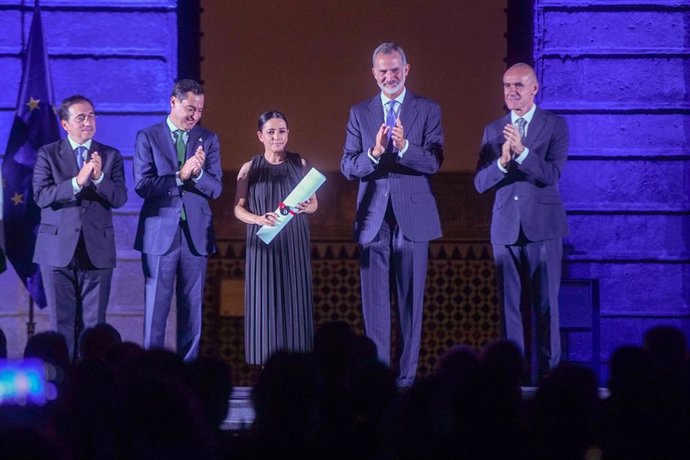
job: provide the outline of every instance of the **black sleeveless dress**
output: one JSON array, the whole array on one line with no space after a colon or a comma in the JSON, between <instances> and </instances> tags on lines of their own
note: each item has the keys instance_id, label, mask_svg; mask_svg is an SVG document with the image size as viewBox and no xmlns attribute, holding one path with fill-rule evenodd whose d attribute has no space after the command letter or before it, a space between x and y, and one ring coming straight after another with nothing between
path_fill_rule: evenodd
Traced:
<instances>
[{"instance_id":1,"label":"black sleeveless dress","mask_svg":"<svg viewBox=\"0 0 690 460\"><path fill-rule=\"evenodd\" d=\"M314 331L313 320L312 278L308 219L306 214L296 214L268 246L255 235L261 226L253 224L247 225L245 281L245 356L247 363L263 365L271 354L280 349L295 351L311 351ZM251 212L259 215L275 210L304 176L301 157L297 154L287 153L286 160L280 164L272 164L266 161L262 154L252 157L248 180L247 208Z\"/></svg>"}]
</instances>

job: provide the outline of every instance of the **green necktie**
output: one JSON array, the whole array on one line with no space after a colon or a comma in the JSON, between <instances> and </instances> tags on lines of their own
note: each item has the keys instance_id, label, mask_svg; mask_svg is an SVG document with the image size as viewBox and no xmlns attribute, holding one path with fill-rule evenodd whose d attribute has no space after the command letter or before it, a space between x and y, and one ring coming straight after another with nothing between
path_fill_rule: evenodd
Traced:
<instances>
[{"instance_id":1,"label":"green necktie","mask_svg":"<svg viewBox=\"0 0 690 460\"><path fill-rule=\"evenodd\" d=\"M176 147L178 160L178 166L181 168L185 161L186 153L186 145L184 139L184 130L175 130L176 143Z\"/></svg>"},{"instance_id":2,"label":"green necktie","mask_svg":"<svg viewBox=\"0 0 690 460\"><path fill-rule=\"evenodd\" d=\"M181 168L185 162L186 158L186 145L184 139L184 130L175 130L176 142L176 146L178 161L178 167ZM186 220L186 212L183 204L181 211L180 218L183 222Z\"/></svg>"}]
</instances>

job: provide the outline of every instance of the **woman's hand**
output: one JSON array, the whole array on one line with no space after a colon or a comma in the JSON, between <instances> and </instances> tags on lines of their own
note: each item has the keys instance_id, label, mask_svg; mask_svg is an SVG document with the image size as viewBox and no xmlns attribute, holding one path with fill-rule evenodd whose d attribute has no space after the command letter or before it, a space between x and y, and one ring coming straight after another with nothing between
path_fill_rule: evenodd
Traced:
<instances>
[{"instance_id":1,"label":"woman's hand","mask_svg":"<svg viewBox=\"0 0 690 460\"><path fill-rule=\"evenodd\" d=\"M315 199L308 199L304 201L297 204L297 213L305 213L310 214L315 212L317 208L317 203Z\"/></svg>"},{"instance_id":2,"label":"woman's hand","mask_svg":"<svg viewBox=\"0 0 690 460\"><path fill-rule=\"evenodd\" d=\"M270 226L274 226L279 216L274 212L268 212L261 215L258 215L255 224L263 226L264 225Z\"/></svg>"}]
</instances>

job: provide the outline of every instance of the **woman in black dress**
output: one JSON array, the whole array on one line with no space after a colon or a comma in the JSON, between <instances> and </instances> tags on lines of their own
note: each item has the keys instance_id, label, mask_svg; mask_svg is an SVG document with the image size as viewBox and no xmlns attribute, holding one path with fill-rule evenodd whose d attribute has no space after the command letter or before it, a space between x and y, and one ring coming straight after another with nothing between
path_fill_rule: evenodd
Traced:
<instances>
[{"instance_id":1,"label":"woman in black dress","mask_svg":"<svg viewBox=\"0 0 690 460\"><path fill-rule=\"evenodd\" d=\"M273 226L278 216L274 211L299 182L310 168L306 159L286 150L289 132L287 118L281 112L269 111L259 117L257 136L264 146L264 152L255 156L242 166L238 175L234 213L239 220L247 224L245 282L245 358L248 363L263 365L271 354L278 350L303 351L311 350L314 330L313 318L312 281L309 229L307 215L316 211L318 204L315 195L298 205L296 214L268 245L256 237L256 232L264 225Z\"/></svg>"}]
</instances>

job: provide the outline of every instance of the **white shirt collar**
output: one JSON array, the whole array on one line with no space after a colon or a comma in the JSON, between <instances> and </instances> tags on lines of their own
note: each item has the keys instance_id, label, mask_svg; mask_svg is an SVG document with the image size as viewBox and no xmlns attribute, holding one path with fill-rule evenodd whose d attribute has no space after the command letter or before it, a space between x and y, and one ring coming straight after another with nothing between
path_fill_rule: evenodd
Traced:
<instances>
[{"instance_id":1,"label":"white shirt collar","mask_svg":"<svg viewBox=\"0 0 690 460\"><path fill-rule=\"evenodd\" d=\"M396 97L395 99L398 103L397 108L398 106L398 111L401 106L404 100L406 93L406 88L404 88L401 94ZM387 104L391 99L382 92L381 91L380 96L382 105L384 108L384 112L387 108Z\"/></svg>"},{"instance_id":2,"label":"white shirt collar","mask_svg":"<svg viewBox=\"0 0 690 460\"><path fill-rule=\"evenodd\" d=\"M71 146L72 150L74 150L81 146L86 147L87 150L90 150L92 141L92 139L87 140L87 141L82 144L80 144L71 139L68 134L67 138Z\"/></svg>"},{"instance_id":3,"label":"white shirt collar","mask_svg":"<svg viewBox=\"0 0 690 460\"><path fill-rule=\"evenodd\" d=\"M172 135L174 136L176 131L180 130L181 128L176 127L171 121L169 115L166 119L167 125L170 130ZM183 134L184 137L185 135L185 140L189 133L189 132L183 129L182 128Z\"/></svg>"},{"instance_id":4,"label":"white shirt collar","mask_svg":"<svg viewBox=\"0 0 690 460\"><path fill-rule=\"evenodd\" d=\"M522 118L526 121L529 126L536 110L536 104L533 104L530 110L521 117L514 112L512 111L510 112L511 116L511 123L515 123L518 118Z\"/></svg>"}]
</instances>

